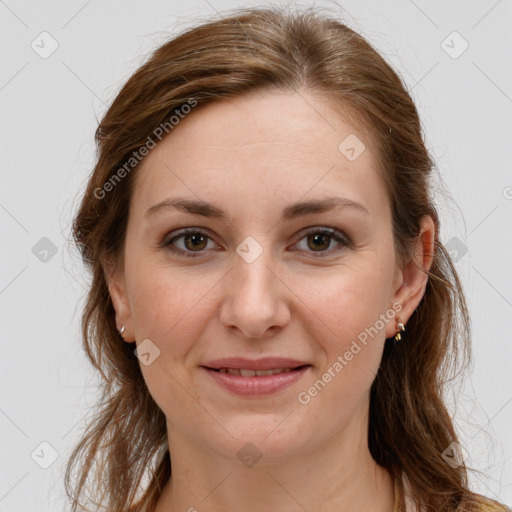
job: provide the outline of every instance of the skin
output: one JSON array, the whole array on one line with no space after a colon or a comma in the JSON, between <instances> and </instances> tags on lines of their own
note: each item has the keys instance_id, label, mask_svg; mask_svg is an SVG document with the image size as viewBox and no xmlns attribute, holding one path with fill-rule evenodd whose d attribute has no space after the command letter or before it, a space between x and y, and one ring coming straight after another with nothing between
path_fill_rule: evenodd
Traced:
<instances>
[{"instance_id":1,"label":"skin","mask_svg":"<svg viewBox=\"0 0 512 512\"><path fill-rule=\"evenodd\" d=\"M394 251L390 204L368 139L365 152L351 162L337 148L350 133L365 143L365 134L343 120L328 100L308 92L267 91L196 108L144 160L137 171L127 230L124 271L109 265L106 270L118 326L125 325L124 341L139 343L149 338L161 352L150 365L140 365L151 395L166 415L173 474L158 502L157 512L198 510L204 512L235 510L323 511L394 510L393 482L389 473L373 461L367 445L369 390L377 372L386 340L397 333L397 318L391 319L306 406L298 401L298 394L313 385L349 348L359 333L372 326L396 302L402 307L398 315L405 325L424 294L428 277L411 262L400 266ZM240 397L222 389L198 366L215 358L238 356L257 358L273 355L296 358L313 366L296 384L268 397ZM348 207L281 221L281 210L294 201L319 199L331 195L348 198L365 206L367 214ZM194 215L169 208L145 219L146 210L167 197L179 197L210 202L228 213L226 221ZM415 261L430 269L435 228L431 217L423 217ZM207 236L198 249L183 237L173 242L175 248L199 255L195 258L175 253L163 245L182 227L200 228ZM318 250L306 228L332 227L353 241L346 246L331 237L321 240ZM235 250L248 235L256 239L264 252L249 264ZM253 467L246 467L236 453L250 441L263 455Z\"/></svg>"}]
</instances>

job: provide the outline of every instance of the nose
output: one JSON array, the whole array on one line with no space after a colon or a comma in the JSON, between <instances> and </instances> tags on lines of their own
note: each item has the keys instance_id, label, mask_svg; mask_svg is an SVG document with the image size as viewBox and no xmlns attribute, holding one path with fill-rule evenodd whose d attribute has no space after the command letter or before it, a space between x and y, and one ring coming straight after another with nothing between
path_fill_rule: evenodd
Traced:
<instances>
[{"instance_id":1,"label":"nose","mask_svg":"<svg viewBox=\"0 0 512 512\"><path fill-rule=\"evenodd\" d=\"M256 260L249 263L237 254L233 257L233 268L226 276L223 285L223 299L220 311L220 318L222 323L226 328L239 331L249 338L263 338L273 332L285 326L290 320L290 311L288 303L290 292L269 259L263 256L271 251L264 251Z\"/></svg>"}]
</instances>

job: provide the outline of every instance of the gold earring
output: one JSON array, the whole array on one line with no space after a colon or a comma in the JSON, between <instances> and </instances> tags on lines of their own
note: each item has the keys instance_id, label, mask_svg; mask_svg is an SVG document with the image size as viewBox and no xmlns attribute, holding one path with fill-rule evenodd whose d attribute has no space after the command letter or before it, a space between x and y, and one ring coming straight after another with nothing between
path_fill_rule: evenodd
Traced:
<instances>
[{"instance_id":1,"label":"gold earring","mask_svg":"<svg viewBox=\"0 0 512 512\"><path fill-rule=\"evenodd\" d=\"M405 331L405 327L403 323L398 319L397 327L398 331L395 336L394 339L395 339L395 343L400 341L401 339L401 335L400 331Z\"/></svg>"}]
</instances>

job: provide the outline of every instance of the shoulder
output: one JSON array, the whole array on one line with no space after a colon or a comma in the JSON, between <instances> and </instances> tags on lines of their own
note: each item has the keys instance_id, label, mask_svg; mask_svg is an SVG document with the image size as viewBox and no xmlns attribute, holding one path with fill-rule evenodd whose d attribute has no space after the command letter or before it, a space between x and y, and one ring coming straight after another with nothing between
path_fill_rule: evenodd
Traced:
<instances>
[{"instance_id":1,"label":"shoulder","mask_svg":"<svg viewBox=\"0 0 512 512\"><path fill-rule=\"evenodd\" d=\"M472 512L512 512L512 508L508 507L505 505L483 495L473 494L473 498L469 508L463 508L461 512L468 510ZM420 512L413 499L411 486L406 474L403 471L402 476L403 489L404 493L405 508L404 512Z\"/></svg>"},{"instance_id":2,"label":"shoulder","mask_svg":"<svg viewBox=\"0 0 512 512\"><path fill-rule=\"evenodd\" d=\"M480 504L479 502L478 512L512 512L511 508L490 498L484 496L478 495L481 500Z\"/></svg>"}]
</instances>

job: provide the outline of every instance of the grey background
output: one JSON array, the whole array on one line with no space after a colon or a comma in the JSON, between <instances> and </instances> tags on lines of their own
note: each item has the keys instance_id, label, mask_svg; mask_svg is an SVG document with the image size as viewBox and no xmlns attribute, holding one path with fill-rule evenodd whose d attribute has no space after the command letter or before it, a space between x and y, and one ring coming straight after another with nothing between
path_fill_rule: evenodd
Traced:
<instances>
[{"instance_id":1,"label":"grey background","mask_svg":"<svg viewBox=\"0 0 512 512\"><path fill-rule=\"evenodd\" d=\"M0 273L1 376L0 397L0 512L67 510L62 481L65 461L83 429L96 397L96 378L82 353L79 324L88 278L75 251L68 244L70 222L95 159L94 131L109 102L150 51L173 34L226 8L273 3L214 0L191 1L185 7L178 1L151 0L146 2L85 0L43 2L0 0L0 164L2 175L0 194L1 258ZM474 370L462 388L455 388L447 394L466 455L466 463L482 473L469 473L474 490L512 504L512 389L510 378L512 355L512 271L510 266L512 222L512 133L511 0L451 1L390 0L386 2L354 1L319 3L369 39L404 77L418 106L426 132L427 143L436 160L443 180L436 184L442 221L442 237L453 252L468 298L473 327ZM59 47L45 59L39 53L51 50L52 38ZM39 36L44 30L52 36Z\"/></svg>"}]
</instances>

